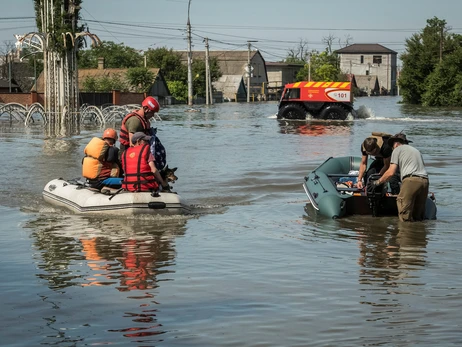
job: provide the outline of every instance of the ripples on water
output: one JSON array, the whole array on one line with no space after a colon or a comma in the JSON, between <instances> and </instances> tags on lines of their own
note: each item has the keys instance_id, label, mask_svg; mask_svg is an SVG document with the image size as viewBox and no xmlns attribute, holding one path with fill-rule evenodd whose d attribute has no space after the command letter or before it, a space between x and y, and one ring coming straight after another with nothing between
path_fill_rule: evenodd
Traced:
<instances>
[{"instance_id":1,"label":"ripples on water","mask_svg":"<svg viewBox=\"0 0 462 347\"><path fill-rule=\"evenodd\" d=\"M163 108L157 133L168 150L169 165L179 167L175 189L194 209L190 216L126 218L78 216L42 203L41 190L54 177L72 178L79 176L83 148L93 136L99 136L101 129L84 128L72 136L50 137L37 128L27 129L1 125L0 134L4 156L0 160L0 172L6 182L0 187L1 203L0 257L2 281L2 341L8 346L39 345L78 346L82 345L205 346L435 346L458 345L462 339L459 327L461 290L459 256L462 240L457 226L462 220L458 205L462 194L457 181L460 164L461 113L456 110L429 110L399 105L396 98L363 98L356 101L357 106L363 105L371 117L344 122L282 121L274 119L276 104L233 104L217 105L198 113L185 113L183 107ZM403 225L394 218L350 217L340 220L330 220L313 214L301 185L304 176L329 156L358 154L363 138L376 130L394 133L404 130L424 155L438 204L438 220Z\"/></svg>"}]
</instances>

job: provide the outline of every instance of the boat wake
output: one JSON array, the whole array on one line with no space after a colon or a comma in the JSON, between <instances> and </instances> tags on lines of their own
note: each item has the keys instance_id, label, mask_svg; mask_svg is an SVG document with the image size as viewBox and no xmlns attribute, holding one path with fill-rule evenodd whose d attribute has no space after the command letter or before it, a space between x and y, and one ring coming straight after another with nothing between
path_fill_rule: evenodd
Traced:
<instances>
[{"instance_id":1,"label":"boat wake","mask_svg":"<svg viewBox=\"0 0 462 347\"><path fill-rule=\"evenodd\" d=\"M370 118L375 116L375 115L371 108L364 106L366 105L362 105L356 110L355 111L356 115L355 116L356 119L365 119Z\"/></svg>"}]
</instances>

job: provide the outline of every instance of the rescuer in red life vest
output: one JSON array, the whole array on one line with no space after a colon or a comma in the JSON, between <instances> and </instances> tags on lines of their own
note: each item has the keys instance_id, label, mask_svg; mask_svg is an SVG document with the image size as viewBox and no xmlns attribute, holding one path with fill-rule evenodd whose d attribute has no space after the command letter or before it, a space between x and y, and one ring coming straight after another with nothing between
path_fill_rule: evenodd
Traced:
<instances>
[{"instance_id":1,"label":"rescuer in red life vest","mask_svg":"<svg viewBox=\"0 0 462 347\"><path fill-rule=\"evenodd\" d=\"M134 133L141 132L147 135L150 135L150 119L154 117L155 113L159 112L160 107L158 102L153 96L148 96L143 100L141 108L126 115L122 121L119 140L120 144L120 154L129 147L133 145L132 137Z\"/></svg>"},{"instance_id":2,"label":"rescuer in red life vest","mask_svg":"<svg viewBox=\"0 0 462 347\"><path fill-rule=\"evenodd\" d=\"M155 159L150 150L149 144L151 137L141 132L137 132L131 136L131 139L133 146L126 149L122 156L122 166L125 173L125 178L122 182L122 187L127 190L132 192L151 191L155 191L159 189L159 185L165 188L169 186L161 176L154 163Z\"/></svg>"}]
</instances>

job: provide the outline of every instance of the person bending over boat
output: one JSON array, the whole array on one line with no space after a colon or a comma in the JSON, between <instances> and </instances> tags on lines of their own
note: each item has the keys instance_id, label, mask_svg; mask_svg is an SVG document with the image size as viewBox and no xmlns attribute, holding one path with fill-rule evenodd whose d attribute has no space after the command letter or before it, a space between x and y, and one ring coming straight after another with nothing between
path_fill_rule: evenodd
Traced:
<instances>
[{"instance_id":1,"label":"person bending over boat","mask_svg":"<svg viewBox=\"0 0 462 347\"><path fill-rule=\"evenodd\" d=\"M361 150L362 156L359 170L357 187L362 190L368 181L368 179L371 175L376 174L382 175L389 168L391 155L393 149L389 146L387 141L393 135L379 132L373 132L371 136L366 138L361 145ZM390 187L392 195L397 195L400 189L399 176L397 175L390 179ZM369 155L375 158L368 169L367 167L368 159Z\"/></svg>"},{"instance_id":2,"label":"person bending over boat","mask_svg":"<svg viewBox=\"0 0 462 347\"><path fill-rule=\"evenodd\" d=\"M84 150L85 157L83 158L82 165L82 174L87 180L90 186L97 189L100 189L104 186L120 187L121 181L121 167L118 154L119 149L114 145L118 138L116 130L109 128L103 132L102 138L94 137L87 145Z\"/></svg>"},{"instance_id":3,"label":"person bending over boat","mask_svg":"<svg viewBox=\"0 0 462 347\"><path fill-rule=\"evenodd\" d=\"M122 187L127 190L132 192L153 191L158 191L160 186L165 189L167 189L168 185L162 177L155 165L155 158L151 152L149 143L152 137L142 132L135 132L131 138L133 147L130 147L125 150L122 155L122 166L126 176L122 182Z\"/></svg>"},{"instance_id":4,"label":"person bending over boat","mask_svg":"<svg viewBox=\"0 0 462 347\"><path fill-rule=\"evenodd\" d=\"M427 173L422 155L416 148L408 145L409 142L404 134L399 133L389 138L388 143L393 149L390 166L380 179L371 182L372 186L378 186L390 180L396 173L399 168L402 182L401 189L396 200L397 204L399 219L402 221L420 221L424 219L425 215L425 208L429 190L429 182Z\"/></svg>"}]
</instances>

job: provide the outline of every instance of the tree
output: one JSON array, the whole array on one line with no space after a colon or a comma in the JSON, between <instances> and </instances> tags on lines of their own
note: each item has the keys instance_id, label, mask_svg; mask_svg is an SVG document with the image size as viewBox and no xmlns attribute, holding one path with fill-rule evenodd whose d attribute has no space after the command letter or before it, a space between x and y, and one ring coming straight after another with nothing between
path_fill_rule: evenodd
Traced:
<instances>
[{"instance_id":1,"label":"tree","mask_svg":"<svg viewBox=\"0 0 462 347\"><path fill-rule=\"evenodd\" d=\"M400 91L405 103L414 104L420 104L432 106L451 105L462 105L460 101L460 85L462 69L461 60L461 51L462 37L457 34L448 34L450 29L446 25L446 21L435 17L426 21L427 25L420 33L414 34L411 38L406 40L406 52L401 55L403 66L399 80Z\"/></svg>"},{"instance_id":2,"label":"tree","mask_svg":"<svg viewBox=\"0 0 462 347\"><path fill-rule=\"evenodd\" d=\"M167 49L165 46L161 48L153 49L149 49L146 53L147 66L150 67L160 68L164 77L168 81L181 81L187 84L187 67L182 62L181 58L181 54L175 52L171 49Z\"/></svg>"},{"instance_id":3,"label":"tree","mask_svg":"<svg viewBox=\"0 0 462 347\"><path fill-rule=\"evenodd\" d=\"M200 96L205 97L206 93L206 73L205 60L195 59L192 65L193 76L197 76L193 80L193 89L196 95ZM218 59L215 57L210 57L209 60L209 65L211 76L211 81L216 81L222 75L219 68Z\"/></svg>"},{"instance_id":4,"label":"tree","mask_svg":"<svg viewBox=\"0 0 462 347\"><path fill-rule=\"evenodd\" d=\"M110 77L108 76L99 77L99 78L92 76L87 76L83 82L83 86L82 91L87 92L109 92L113 90L118 90L126 92L129 91L129 85L125 81L120 74L115 74Z\"/></svg>"},{"instance_id":5,"label":"tree","mask_svg":"<svg viewBox=\"0 0 462 347\"><path fill-rule=\"evenodd\" d=\"M308 58L310 53L308 51L308 42L302 39L300 39L300 41L297 47L290 49L289 50L286 58L284 61L285 63L294 64L303 64L307 63L309 58Z\"/></svg>"},{"instance_id":6,"label":"tree","mask_svg":"<svg viewBox=\"0 0 462 347\"><path fill-rule=\"evenodd\" d=\"M98 68L98 58L104 58L104 62L105 68L122 68L141 67L143 63L142 55L136 50L123 44L119 44L109 41L103 41L101 45L94 46L89 49L80 51L78 62L79 68Z\"/></svg>"},{"instance_id":7,"label":"tree","mask_svg":"<svg viewBox=\"0 0 462 347\"><path fill-rule=\"evenodd\" d=\"M298 72L296 77L297 81L307 80L309 72L308 69L312 69L310 75L312 81L341 81L346 80L344 75L340 71L337 61L337 55L334 53L328 53L327 50L321 53L315 52L310 53L310 67L306 63L305 67Z\"/></svg>"},{"instance_id":8,"label":"tree","mask_svg":"<svg viewBox=\"0 0 462 347\"><path fill-rule=\"evenodd\" d=\"M133 68L128 69L126 76L128 81L130 85L134 90L136 92L147 92L153 84L155 82L155 78L154 73L143 67Z\"/></svg>"},{"instance_id":9,"label":"tree","mask_svg":"<svg viewBox=\"0 0 462 347\"><path fill-rule=\"evenodd\" d=\"M170 92L177 100L186 101L188 98L188 90L187 86L188 85L183 82L179 81L167 81L167 84Z\"/></svg>"},{"instance_id":10,"label":"tree","mask_svg":"<svg viewBox=\"0 0 462 347\"><path fill-rule=\"evenodd\" d=\"M441 63L437 64L435 69L425 80L426 89L422 96L421 101L424 106L462 106L462 69L462 47L459 46L457 49L450 54L444 57ZM458 40L462 43L462 38Z\"/></svg>"}]
</instances>

